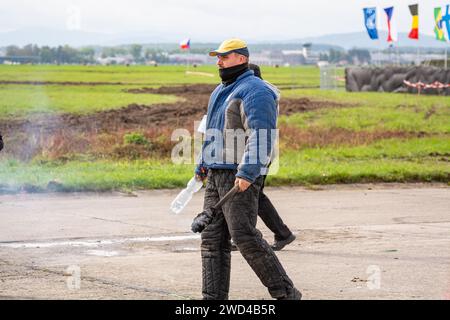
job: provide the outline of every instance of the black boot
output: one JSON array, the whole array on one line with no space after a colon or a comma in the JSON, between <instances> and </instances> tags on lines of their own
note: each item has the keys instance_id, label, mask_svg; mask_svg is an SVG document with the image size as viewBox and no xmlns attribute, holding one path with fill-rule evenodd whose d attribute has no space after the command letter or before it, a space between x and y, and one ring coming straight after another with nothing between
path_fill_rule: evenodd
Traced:
<instances>
[{"instance_id":1,"label":"black boot","mask_svg":"<svg viewBox=\"0 0 450 320\"><path fill-rule=\"evenodd\" d=\"M300 300L302 299L302 295L300 291L294 287L291 287L287 289L287 293L286 296L278 298L276 299L279 300Z\"/></svg>"},{"instance_id":2,"label":"black boot","mask_svg":"<svg viewBox=\"0 0 450 320\"><path fill-rule=\"evenodd\" d=\"M296 238L296 236L295 235L291 233L291 234L288 238L281 240L275 240L271 247L274 251L278 251L282 250L285 246L293 242Z\"/></svg>"}]
</instances>

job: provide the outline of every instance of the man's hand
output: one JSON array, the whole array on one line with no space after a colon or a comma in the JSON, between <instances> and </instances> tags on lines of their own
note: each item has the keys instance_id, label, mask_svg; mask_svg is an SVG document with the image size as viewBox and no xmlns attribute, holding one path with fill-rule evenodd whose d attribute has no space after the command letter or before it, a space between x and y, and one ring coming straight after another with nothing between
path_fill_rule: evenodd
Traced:
<instances>
[{"instance_id":1,"label":"man's hand","mask_svg":"<svg viewBox=\"0 0 450 320\"><path fill-rule=\"evenodd\" d=\"M243 192L247 190L251 184L251 183L244 179L240 178L237 177L235 181L235 185L239 185L240 192Z\"/></svg>"},{"instance_id":2,"label":"man's hand","mask_svg":"<svg viewBox=\"0 0 450 320\"><path fill-rule=\"evenodd\" d=\"M208 170L207 169L203 167L200 167L196 170L195 175L196 179L203 182L204 181L207 179Z\"/></svg>"}]
</instances>

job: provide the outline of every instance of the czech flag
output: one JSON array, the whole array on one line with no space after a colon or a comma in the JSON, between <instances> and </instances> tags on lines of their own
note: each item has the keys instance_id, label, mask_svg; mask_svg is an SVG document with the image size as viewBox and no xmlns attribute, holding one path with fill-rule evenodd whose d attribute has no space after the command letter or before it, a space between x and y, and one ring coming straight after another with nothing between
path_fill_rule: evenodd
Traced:
<instances>
[{"instance_id":1,"label":"czech flag","mask_svg":"<svg viewBox=\"0 0 450 320\"><path fill-rule=\"evenodd\" d=\"M410 12L413 18L412 27L412 29L410 33L409 34L409 38L414 39L419 39L419 21L418 8L418 4L413 4L415 5L409 5Z\"/></svg>"},{"instance_id":2,"label":"czech flag","mask_svg":"<svg viewBox=\"0 0 450 320\"><path fill-rule=\"evenodd\" d=\"M387 41L389 42L393 42L394 40L393 36L392 35L392 30L391 26L393 11L394 11L394 7L387 7L389 8L385 8L384 10L387 16L388 32L388 37Z\"/></svg>"},{"instance_id":3,"label":"czech flag","mask_svg":"<svg viewBox=\"0 0 450 320\"><path fill-rule=\"evenodd\" d=\"M180 48L184 50L190 49L190 39L188 38L189 39L184 39L184 40L180 42Z\"/></svg>"}]
</instances>

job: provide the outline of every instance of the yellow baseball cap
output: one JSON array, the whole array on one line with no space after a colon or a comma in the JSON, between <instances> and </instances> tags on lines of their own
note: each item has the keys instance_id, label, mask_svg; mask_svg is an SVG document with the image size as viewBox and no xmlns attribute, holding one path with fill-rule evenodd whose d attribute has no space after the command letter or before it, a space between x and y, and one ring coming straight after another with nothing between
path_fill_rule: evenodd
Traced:
<instances>
[{"instance_id":1,"label":"yellow baseball cap","mask_svg":"<svg viewBox=\"0 0 450 320\"><path fill-rule=\"evenodd\" d=\"M249 56L249 52L247 46L247 44L243 41L237 38L231 38L233 39L228 39L222 42L218 49L209 52L210 57L211 56L215 56L220 55L218 56L226 55L232 52L235 52L244 55L248 57Z\"/></svg>"}]
</instances>

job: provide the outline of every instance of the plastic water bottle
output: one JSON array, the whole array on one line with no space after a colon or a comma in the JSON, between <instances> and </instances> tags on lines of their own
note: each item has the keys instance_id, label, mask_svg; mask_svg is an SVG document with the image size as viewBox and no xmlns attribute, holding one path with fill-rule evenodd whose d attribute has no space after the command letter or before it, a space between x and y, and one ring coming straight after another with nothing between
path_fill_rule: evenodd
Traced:
<instances>
[{"instance_id":1,"label":"plastic water bottle","mask_svg":"<svg viewBox=\"0 0 450 320\"><path fill-rule=\"evenodd\" d=\"M204 134L206 133L206 129L207 115L204 115L202 118L202 119L197 130L199 132Z\"/></svg>"},{"instance_id":2,"label":"plastic water bottle","mask_svg":"<svg viewBox=\"0 0 450 320\"><path fill-rule=\"evenodd\" d=\"M191 200L194 193L200 190L203 185L203 181L197 180L194 175L187 184L187 187L180 192L171 204L170 208L173 213L178 214L182 211L190 200Z\"/></svg>"}]
</instances>

